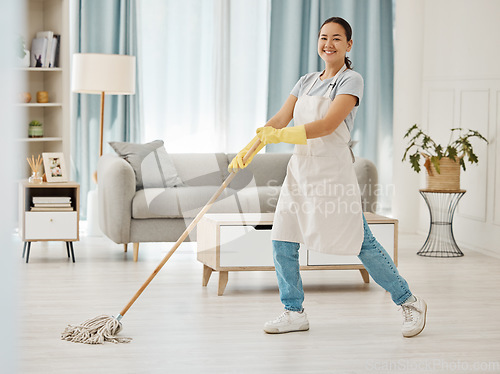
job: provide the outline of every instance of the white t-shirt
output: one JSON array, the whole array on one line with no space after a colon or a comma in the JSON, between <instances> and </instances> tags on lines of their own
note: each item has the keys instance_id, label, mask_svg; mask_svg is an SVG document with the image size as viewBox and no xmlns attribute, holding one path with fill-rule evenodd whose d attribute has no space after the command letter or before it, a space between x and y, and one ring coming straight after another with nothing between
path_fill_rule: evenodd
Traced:
<instances>
[{"instance_id":1,"label":"white t-shirt","mask_svg":"<svg viewBox=\"0 0 500 374\"><path fill-rule=\"evenodd\" d=\"M356 96L359 99L356 105L347 116L345 120L347 126L350 132L354 125L354 121L358 108L363 96L364 83L362 76L349 68L339 75L330 95L332 102L336 95L345 94ZM301 77L292 90L290 94L299 98L318 76L318 72L313 73L309 73ZM307 95L311 96L323 96L327 91L334 78L330 78L323 81L318 79Z\"/></svg>"}]
</instances>

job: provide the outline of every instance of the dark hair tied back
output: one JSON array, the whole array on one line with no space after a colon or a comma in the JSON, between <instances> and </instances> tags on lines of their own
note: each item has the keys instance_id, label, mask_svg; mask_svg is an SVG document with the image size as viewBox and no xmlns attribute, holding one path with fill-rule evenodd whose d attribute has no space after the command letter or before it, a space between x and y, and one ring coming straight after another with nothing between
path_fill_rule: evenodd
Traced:
<instances>
[{"instance_id":1,"label":"dark hair tied back","mask_svg":"<svg viewBox=\"0 0 500 374\"><path fill-rule=\"evenodd\" d=\"M352 37L352 29L349 23L344 19L340 17L331 17L324 21L325 22L321 25L320 30L321 32L322 27L327 24L330 23L336 23L343 27L345 31L347 41L350 41ZM348 69L352 69L352 64L350 60L346 55L345 57L345 62L346 66Z\"/></svg>"}]
</instances>

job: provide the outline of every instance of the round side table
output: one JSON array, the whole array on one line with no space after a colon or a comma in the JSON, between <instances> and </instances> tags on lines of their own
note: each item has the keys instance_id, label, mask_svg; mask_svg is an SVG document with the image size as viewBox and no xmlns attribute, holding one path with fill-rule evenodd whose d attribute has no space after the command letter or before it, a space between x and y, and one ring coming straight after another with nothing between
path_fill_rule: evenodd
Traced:
<instances>
[{"instance_id":1,"label":"round side table","mask_svg":"<svg viewBox=\"0 0 500 374\"><path fill-rule=\"evenodd\" d=\"M435 190L421 189L419 191L426 203L428 207L430 215L430 226L427 238L423 246L417 253L417 255L431 257L460 257L464 255L458 246L454 238L452 225L453 221L453 216L459 201L467 190L445 191L446 190L439 191Z\"/></svg>"}]
</instances>

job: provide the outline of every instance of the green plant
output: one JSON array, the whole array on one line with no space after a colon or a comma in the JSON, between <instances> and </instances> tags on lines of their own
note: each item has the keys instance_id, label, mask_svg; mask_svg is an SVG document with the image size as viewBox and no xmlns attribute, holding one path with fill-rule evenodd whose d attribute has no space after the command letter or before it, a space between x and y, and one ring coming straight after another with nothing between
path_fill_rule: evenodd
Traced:
<instances>
[{"instance_id":1,"label":"green plant","mask_svg":"<svg viewBox=\"0 0 500 374\"><path fill-rule=\"evenodd\" d=\"M43 137L43 125L40 121L36 120L32 120L29 124L28 129L28 137L32 138Z\"/></svg>"},{"instance_id":2,"label":"green plant","mask_svg":"<svg viewBox=\"0 0 500 374\"><path fill-rule=\"evenodd\" d=\"M469 163L478 163L478 158L473 149L470 139L476 137L488 143L487 139L477 131L468 129L458 128L451 128L450 139L447 145L443 146L435 142L429 135L425 133L416 124L409 128L403 138L409 138L407 147L403 156L402 161L406 160L407 155L412 168L418 173L420 172L420 160L421 154L428 156L426 163L429 162L433 164L437 172L440 173L439 160L444 157L448 157L454 161L458 159L461 166L464 171L466 170L465 155ZM428 169L431 165L425 165Z\"/></svg>"}]
</instances>

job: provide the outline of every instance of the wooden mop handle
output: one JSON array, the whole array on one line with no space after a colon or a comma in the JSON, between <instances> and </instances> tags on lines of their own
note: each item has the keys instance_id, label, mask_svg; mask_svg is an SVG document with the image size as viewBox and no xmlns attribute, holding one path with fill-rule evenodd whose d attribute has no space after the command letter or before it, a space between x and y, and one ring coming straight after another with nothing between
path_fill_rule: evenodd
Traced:
<instances>
[{"instance_id":1,"label":"wooden mop handle","mask_svg":"<svg viewBox=\"0 0 500 374\"><path fill-rule=\"evenodd\" d=\"M243 159L243 163L247 163L246 162L257 149L261 143L261 140L259 139L257 139L253 145L244 157Z\"/></svg>"},{"instance_id":2,"label":"wooden mop handle","mask_svg":"<svg viewBox=\"0 0 500 374\"><path fill-rule=\"evenodd\" d=\"M146 288L173 254L196 226L204 215L211 207L236 175L238 169L230 173L230 174L219 188L214 194L209 201L202 209L176 242L171 249L165 256L146 281L127 304L116 318L120 320L134 303ZM245 162L255 151L260 144L260 140L257 140L249 151L248 151L243 160Z\"/></svg>"}]
</instances>

